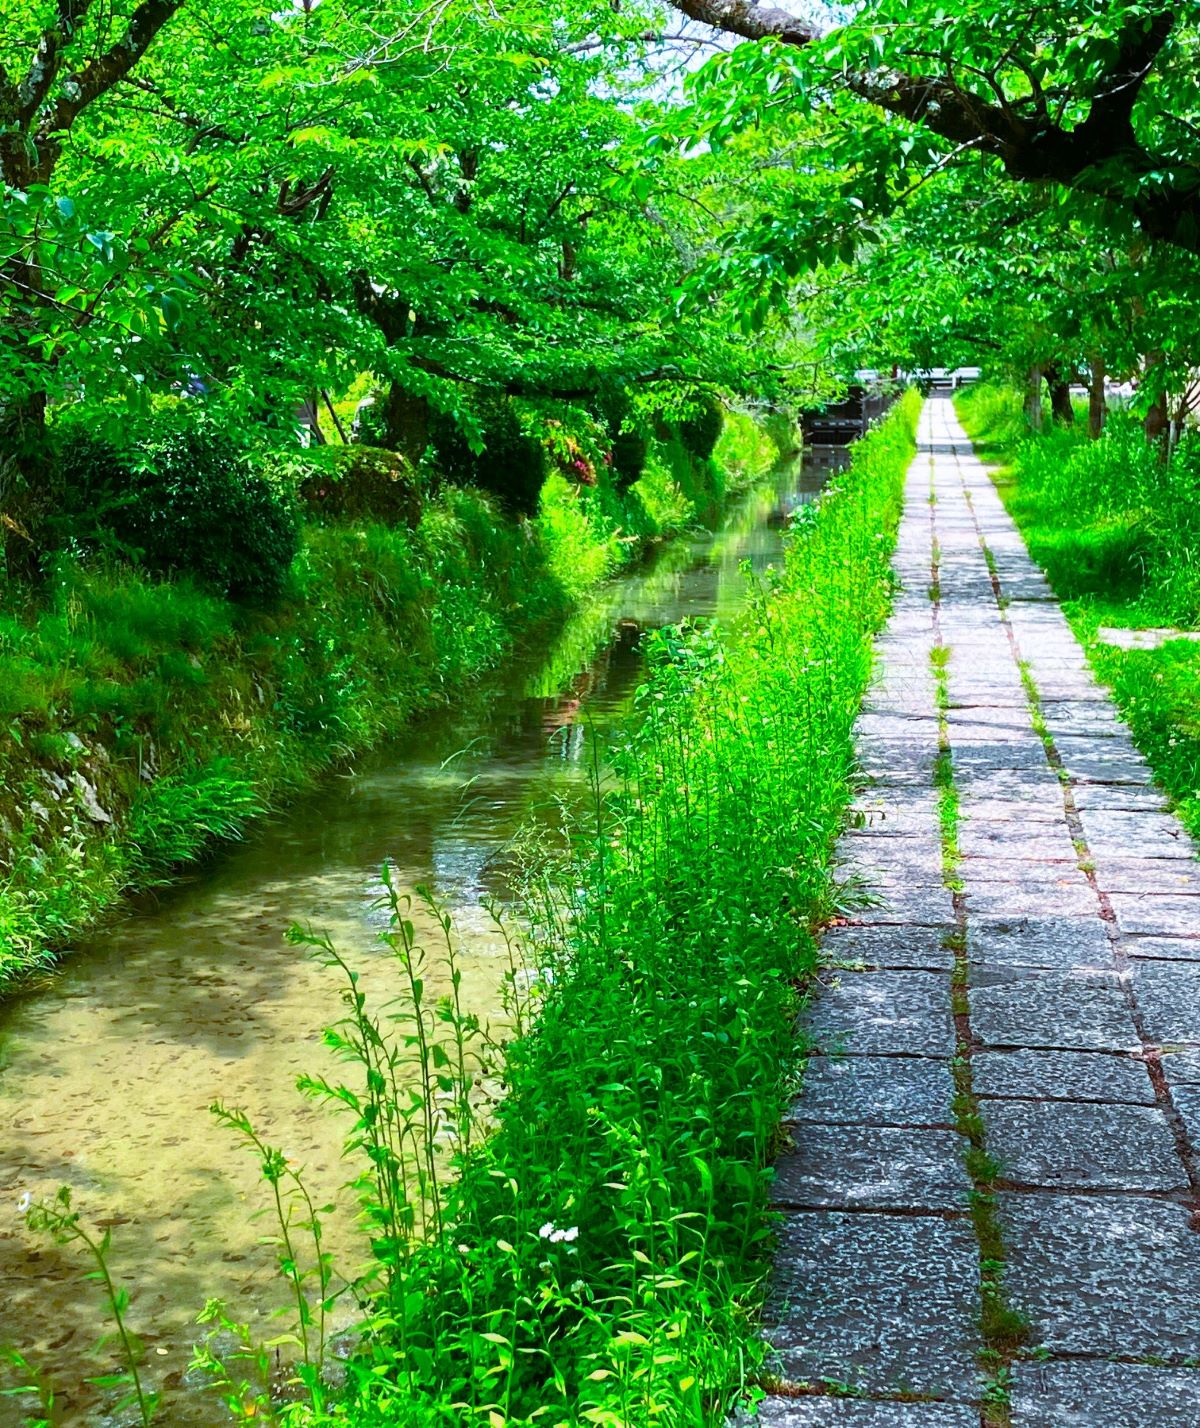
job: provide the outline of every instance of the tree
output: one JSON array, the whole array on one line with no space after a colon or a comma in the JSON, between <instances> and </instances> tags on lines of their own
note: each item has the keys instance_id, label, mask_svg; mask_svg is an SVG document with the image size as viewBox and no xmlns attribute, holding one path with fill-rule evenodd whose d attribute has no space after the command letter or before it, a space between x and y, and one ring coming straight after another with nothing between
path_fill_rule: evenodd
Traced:
<instances>
[{"instance_id":1,"label":"tree","mask_svg":"<svg viewBox=\"0 0 1200 1428\"><path fill-rule=\"evenodd\" d=\"M1200 252L1200 107L1196 83L1197 21L1174 6L1146 6L1126 0L1062 0L1053 6L1005 6L994 0L969 0L948 10L936 0L874 0L831 31L754 0L672 0L682 13L744 39L779 42L739 59L751 105L758 105L769 89L753 70L766 68L777 77L770 97L780 103L790 91L805 103L822 103L836 93L905 121L936 141L941 161L973 152L985 155L1011 180L1059 185L1094 199L1134 221L1144 236ZM908 132L893 129L893 161L903 165Z\"/></svg>"}]
</instances>

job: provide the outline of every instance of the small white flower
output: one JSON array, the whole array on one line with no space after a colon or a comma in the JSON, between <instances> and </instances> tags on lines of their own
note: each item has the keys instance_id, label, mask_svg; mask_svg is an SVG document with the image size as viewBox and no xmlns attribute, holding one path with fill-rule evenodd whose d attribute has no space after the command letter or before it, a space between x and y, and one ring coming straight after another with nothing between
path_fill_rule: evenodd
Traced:
<instances>
[{"instance_id":1,"label":"small white flower","mask_svg":"<svg viewBox=\"0 0 1200 1428\"><path fill-rule=\"evenodd\" d=\"M17 1213L22 1216L27 1215L33 1203L33 1198L31 1192L26 1191L19 1199L17 1205Z\"/></svg>"},{"instance_id":2,"label":"small white flower","mask_svg":"<svg viewBox=\"0 0 1200 1428\"><path fill-rule=\"evenodd\" d=\"M544 1239L553 1239L557 1232L552 1222L546 1222L538 1231L540 1237Z\"/></svg>"},{"instance_id":3,"label":"small white flower","mask_svg":"<svg viewBox=\"0 0 1200 1428\"><path fill-rule=\"evenodd\" d=\"M571 1227L562 1232L562 1239L568 1242L574 1242L578 1237L578 1227Z\"/></svg>"}]
</instances>

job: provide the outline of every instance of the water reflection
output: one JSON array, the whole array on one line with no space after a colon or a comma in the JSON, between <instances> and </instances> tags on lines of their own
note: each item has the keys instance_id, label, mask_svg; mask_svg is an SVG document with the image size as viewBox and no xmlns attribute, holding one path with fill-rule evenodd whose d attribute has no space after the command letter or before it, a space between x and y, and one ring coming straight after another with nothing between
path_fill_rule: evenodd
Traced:
<instances>
[{"instance_id":1,"label":"water reflection","mask_svg":"<svg viewBox=\"0 0 1200 1428\"><path fill-rule=\"evenodd\" d=\"M328 974L281 939L291 921L307 921L329 932L380 1000L399 992L399 978L377 943L380 866L389 859L401 884L428 883L452 910L464 938L467 1003L485 1018L498 1019L506 950L482 903L504 890L499 855L557 771L580 779L593 745L622 718L641 675L639 644L643 632L686 617L731 620L745 599L744 560L759 574L780 558L787 516L820 490L828 464L790 465L733 507L720 532L675 543L635 574L615 583L545 646L448 711L327 782L240 848L79 948L50 987L0 1012L0 1208L0 1326L0 1335L48 1366L65 1399L64 1423L102 1423L99 1393L84 1383L100 1324L93 1288L79 1286L79 1262L50 1245L32 1246L14 1215L18 1197L70 1184L88 1218L114 1226L114 1266L136 1288L131 1320L147 1344L149 1378L171 1397L167 1420L182 1427L219 1422L223 1410L185 1384L197 1312L208 1296L221 1296L262 1335L277 1331L269 1315L283 1300L252 1212L264 1203L255 1166L207 1114L213 1099L241 1107L307 1171L317 1202L335 1198L345 1172L338 1158L344 1127L296 1095L296 1076L327 1065L319 1031L339 1014L338 987ZM352 1208L343 1208L329 1227L327 1247L351 1271L360 1252ZM0 1426L16 1428L24 1416L15 1400L0 1398Z\"/></svg>"}]
</instances>

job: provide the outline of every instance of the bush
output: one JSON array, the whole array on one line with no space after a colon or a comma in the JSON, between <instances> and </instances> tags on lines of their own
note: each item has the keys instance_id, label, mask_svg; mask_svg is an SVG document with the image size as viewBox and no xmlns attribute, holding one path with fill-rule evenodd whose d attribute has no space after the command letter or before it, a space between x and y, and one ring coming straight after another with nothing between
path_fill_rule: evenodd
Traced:
<instances>
[{"instance_id":1,"label":"bush","mask_svg":"<svg viewBox=\"0 0 1200 1428\"><path fill-rule=\"evenodd\" d=\"M419 478L410 463L397 453L376 447L355 445L348 447L326 447L316 452L300 485L301 500L310 513L331 519L376 520L391 525L403 524L415 529L420 521L422 506Z\"/></svg>"},{"instance_id":2,"label":"bush","mask_svg":"<svg viewBox=\"0 0 1200 1428\"><path fill-rule=\"evenodd\" d=\"M546 473L545 454L540 444L525 432L509 399L493 397L479 400L474 415L482 431L483 451L474 453L462 426L450 415L438 413L430 421L430 436L439 472L447 481L460 486L473 485L494 495L509 514L528 517L536 513Z\"/></svg>"},{"instance_id":3,"label":"bush","mask_svg":"<svg viewBox=\"0 0 1200 1428\"><path fill-rule=\"evenodd\" d=\"M705 461L711 458L722 431L724 420L724 409L719 400L710 394L695 399L691 414L680 422L678 428L680 437L687 451L698 460Z\"/></svg>"},{"instance_id":4,"label":"bush","mask_svg":"<svg viewBox=\"0 0 1200 1428\"><path fill-rule=\"evenodd\" d=\"M596 412L602 419L611 443L611 460L612 482L618 492L625 492L638 481L644 472L650 449L649 434L642 428L625 429L632 409L626 392L618 391L601 398Z\"/></svg>"},{"instance_id":5,"label":"bush","mask_svg":"<svg viewBox=\"0 0 1200 1428\"><path fill-rule=\"evenodd\" d=\"M60 522L65 535L77 541L112 546L156 573L187 573L214 590L238 600L269 600L279 596L298 547L298 524L293 503L280 488L248 468L243 455L227 437L203 425L172 420L151 429L137 449L123 449L85 432L69 432L61 445L58 468Z\"/></svg>"}]
</instances>

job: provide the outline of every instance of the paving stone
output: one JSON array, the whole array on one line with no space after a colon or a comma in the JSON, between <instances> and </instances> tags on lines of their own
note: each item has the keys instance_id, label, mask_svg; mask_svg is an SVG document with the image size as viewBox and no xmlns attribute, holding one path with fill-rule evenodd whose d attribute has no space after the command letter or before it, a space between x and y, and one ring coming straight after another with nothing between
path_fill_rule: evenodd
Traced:
<instances>
[{"instance_id":1,"label":"paving stone","mask_svg":"<svg viewBox=\"0 0 1200 1428\"><path fill-rule=\"evenodd\" d=\"M1006 1283L1012 1302L1032 1316L1032 1344L1060 1354L1200 1357L1200 1256L1186 1207L1153 1198L1117 1195L1077 1196L1002 1192L998 1198L1007 1252Z\"/></svg>"},{"instance_id":2,"label":"paving stone","mask_svg":"<svg viewBox=\"0 0 1200 1428\"><path fill-rule=\"evenodd\" d=\"M1060 969L1065 972L1080 969L1113 970L1112 948L1103 923L1098 919L1035 917L967 926L967 957L971 963L994 969Z\"/></svg>"},{"instance_id":3,"label":"paving stone","mask_svg":"<svg viewBox=\"0 0 1200 1428\"><path fill-rule=\"evenodd\" d=\"M961 820L958 835L959 852L966 858L991 859L999 856L1042 862L1066 860L1075 865L1078 859L1065 819L1060 813L1058 821L1050 825L1020 826L1014 828L1012 819L990 821L969 815Z\"/></svg>"},{"instance_id":4,"label":"paving stone","mask_svg":"<svg viewBox=\"0 0 1200 1428\"><path fill-rule=\"evenodd\" d=\"M1155 1097L1145 1064L1132 1056L1094 1052L1035 1050L1020 1049L1005 1051L977 1051L971 1061L973 1090L978 1097L1019 1097L1113 1104L1154 1105Z\"/></svg>"},{"instance_id":5,"label":"paving stone","mask_svg":"<svg viewBox=\"0 0 1200 1428\"><path fill-rule=\"evenodd\" d=\"M1160 1053L1161 1064L1173 1095L1177 1095L1181 1085L1200 1086L1200 1045L1176 1045L1162 1046Z\"/></svg>"},{"instance_id":6,"label":"paving stone","mask_svg":"<svg viewBox=\"0 0 1200 1428\"><path fill-rule=\"evenodd\" d=\"M1099 905L1095 893L1077 868L1071 868L1060 877L1014 882L975 880L965 882L964 899L968 918L998 922L1005 919L1036 918L1051 908L1057 918L1093 919L1098 915Z\"/></svg>"},{"instance_id":7,"label":"paving stone","mask_svg":"<svg viewBox=\"0 0 1200 1428\"><path fill-rule=\"evenodd\" d=\"M1200 1421L1200 1370L1090 1360L1085 1362L1017 1363L1012 1371L1012 1428L1187 1428L1189 1420L1179 1414L1193 1412ZM787 1419L779 1419L780 1428L786 1428Z\"/></svg>"},{"instance_id":8,"label":"paving stone","mask_svg":"<svg viewBox=\"0 0 1200 1428\"><path fill-rule=\"evenodd\" d=\"M953 1055L955 1039L948 977L930 971L890 971L840 972L838 984L821 993L807 1020L808 1035L825 1052L843 1050L849 1054L907 1054L945 1056Z\"/></svg>"},{"instance_id":9,"label":"paving stone","mask_svg":"<svg viewBox=\"0 0 1200 1428\"><path fill-rule=\"evenodd\" d=\"M1037 824L1038 836L1042 835L1042 824L1057 828L1066 826L1062 788L1055 779L1053 784L1047 783L1038 787L1037 797L1028 799L973 796L960 811L960 830L965 831L971 823L1018 823L1023 828Z\"/></svg>"},{"instance_id":10,"label":"paving stone","mask_svg":"<svg viewBox=\"0 0 1200 1428\"><path fill-rule=\"evenodd\" d=\"M1085 839L1097 860L1105 856L1114 857L1142 856L1190 858L1195 857L1195 850L1180 824L1172 815L1152 812L1130 812L1102 809L1083 809L1079 815Z\"/></svg>"},{"instance_id":11,"label":"paving stone","mask_svg":"<svg viewBox=\"0 0 1200 1428\"><path fill-rule=\"evenodd\" d=\"M1174 961L1140 961L1133 967L1133 989L1143 1017L1147 1035L1156 1043L1183 1043L1200 1041L1200 964Z\"/></svg>"},{"instance_id":12,"label":"paving stone","mask_svg":"<svg viewBox=\"0 0 1200 1428\"><path fill-rule=\"evenodd\" d=\"M945 946L945 939L957 930L951 922L943 926L870 926L844 925L828 929L822 936L821 949L824 960L862 965L866 968L896 969L913 968L950 971L954 964L954 952Z\"/></svg>"},{"instance_id":13,"label":"paving stone","mask_svg":"<svg viewBox=\"0 0 1200 1428\"><path fill-rule=\"evenodd\" d=\"M1029 973L972 966L971 973L970 1012L972 1033L982 1046L1124 1051L1135 1049L1137 1039L1123 991L1115 974L1088 971L1062 975L1050 972Z\"/></svg>"},{"instance_id":14,"label":"paving stone","mask_svg":"<svg viewBox=\"0 0 1200 1428\"><path fill-rule=\"evenodd\" d=\"M1124 859L1099 859L1095 861L1094 876L1098 888L1105 892L1135 893L1141 895L1148 893L1200 893L1200 862L1175 859L1128 858Z\"/></svg>"},{"instance_id":15,"label":"paving stone","mask_svg":"<svg viewBox=\"0 0 1200 1428\"><path fill-rule=\"evenodd\" d=\"M1182 1119L1187 1140L1194 1154L1200 1150L1200 1085L1194 1083L1182 1083L1172 1080L1168 1072L1168 1082L1174 1107Z\"/></svg>"},{"instance_id":16,"label":"paving stone","mask_svg":"<svg viewBox=\"0 0 1200 1428\"><path fill-rule=\"evenodd\" d=\"M1055 739L1056 752L1072 779L1103 784L1121 783L1148 786L1151 778L1149 767L1127 736L1119 734L1099 737L1088 735L1079 736L1063 735Z\"/></svg>"},{"instance_id":17,"label":"paving stone","mask_svg":"<svg viewBox=\"0 0 1200 1428\"><path fill-rule=\"evenodd\" d=\"M1072 798L1077 811L1096 810L1165 812L1169 809L1167 801L1157 789L1147 786L1077 783L1072 787Z\"/></svg>"},{"instance_id":18,"label":"paving stone","mask_svg":"<svg viewBox=\"0 0 1200 1428\"><path fill-rule=\"evenodd\" d=\"M977 1388L978 1248L968 1219L833 1212L805 1212L785 1217L780 1228L776 1276L768 1309L769 1339L776 1350L782 1375L792 1380L836 1379L871 1391L906 1390L970 1398Z\"/></svg>"},{"instance_id":19,"label":"paving stone","mask_svg":"<svg viewBox=\"0 0 1200 1428\"><path fill-rule=\"evenodd\" d=\"M897 885L891 884L882 885L865 883L861 889L866 896L876 900L873 905L854 908L850 914L854 922L863 925L918 924L922 925L945 924L953 921L955 912L952 894L943 884L932 885L908 882Z\"/></svg>"},{"instance_id":20,"label":"paving stone","mask_svg":"<svg viewBox=\"0 0 1200 1428\"><path fill-rule=\"evenodd\" d=\"M801 1092L788 1113L792 1122L812 1121L827 1125L869 1125L952 1128L953 1122L951 1103L956 1088L946 1059L852 1056L843 1058L811 1057L805 1070Z\"/></svg>"},{"instance_id":21,"label":"paving stone","mask_svg":"<svg viewBox=\"0 0 1200 1428\"><path fill-rule=\"evenodd\" d=\"M971 1186L962 1163L963 1140L954 1131L927 1128L804 1124L790 1128L793 1147L778 1156L771 1196L775 1205L792 1208L965 1210Z\"/></svg>"},{"instance_id":22,"label":"paving stone","mask_svg":"<svg viewBox=\"0 0 1200 1428\"><path fill-rule=\"evenodd\" d=\"M1108 896L1120 930L1126 934L1160 934L1180 936L1200 935L1200 892L1191 895L1178 893L1152 893L1136 894L1114 892Z\"/></svg>"},{"instance_id":23,"label":"paving stone","mask_svg":"<svg viewBox=\"0 0 1200 1428\"><path fill-rule=\"evenodd\" d=\"M1135 1191L1187 1190L1188 1182L1165 1119L1157 1108L1135 1105L1106 1105L1018 1101L988 1103L985 1112L988 1151L1001 1163L1003 1179L1020 1184L1062 1189L1109 1189Z\"/></svg>"},{"instance_id":24,"label":"paving stone","mask_svg":"<svg viewBox=\"0 0 1200 1428\"><path fill-rule=\"evenodd\" d=\"M1200 961L1200 937L1176 937L1130 936L1121 938L1121 946L1126 955L1135 961L1141 959L1191 961Z\"/></svg>"},{"instance_id":25,"label":"paving stone","mask_svg":"<svg viewBox=\"0 0 1200 1428\"><path fill-rule=\"evenodd\" d=\"M893 1402L845 1398L805 1396L797 1398L770 1398L763 1401L754 1415L746 1414L736 1419L737 1428L801 1428L979 1428L979 1409L965 1404Z\"/></svg>"}]
</instances>

